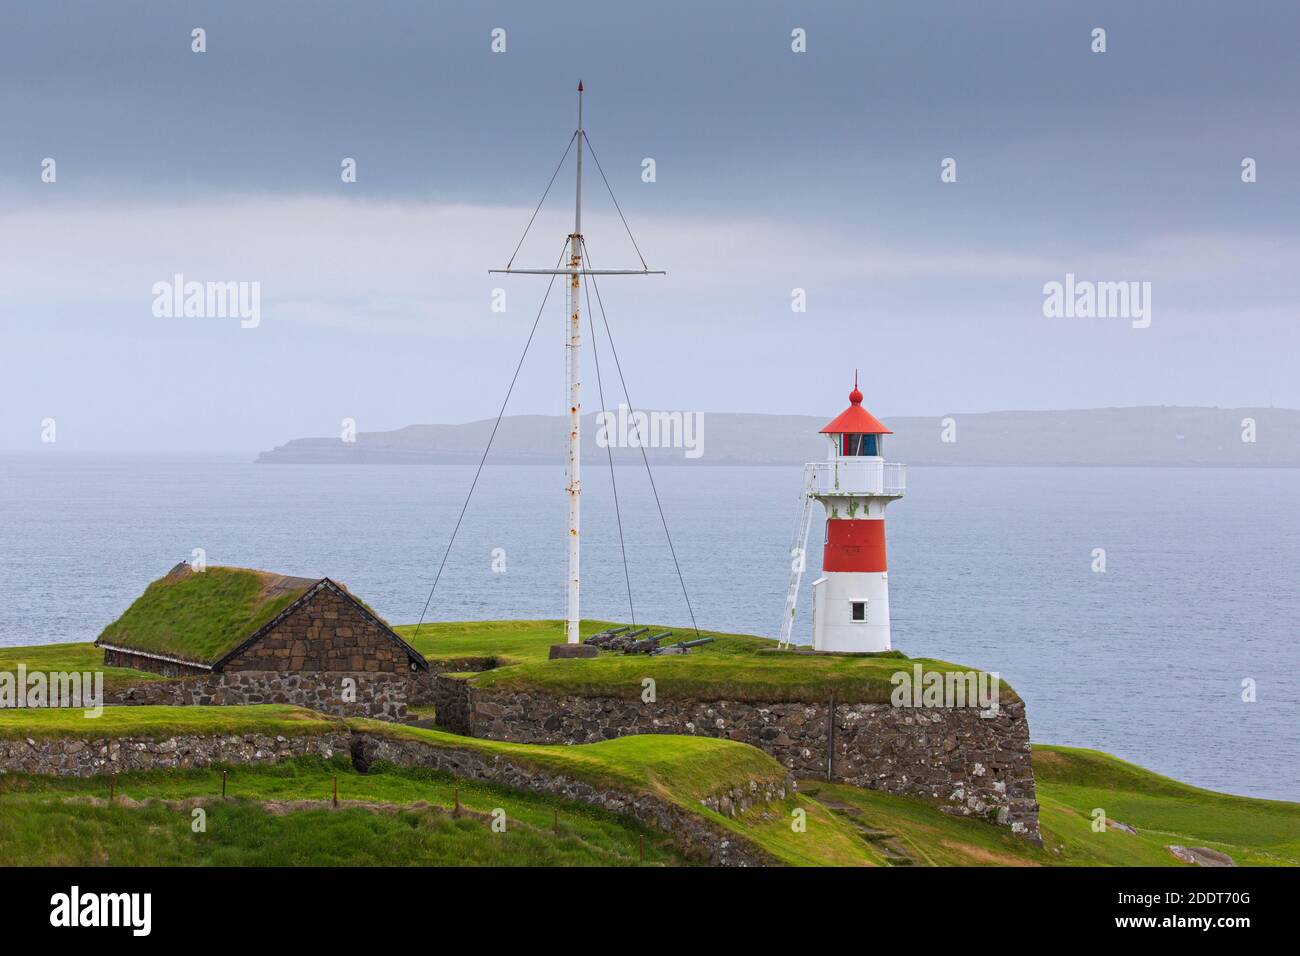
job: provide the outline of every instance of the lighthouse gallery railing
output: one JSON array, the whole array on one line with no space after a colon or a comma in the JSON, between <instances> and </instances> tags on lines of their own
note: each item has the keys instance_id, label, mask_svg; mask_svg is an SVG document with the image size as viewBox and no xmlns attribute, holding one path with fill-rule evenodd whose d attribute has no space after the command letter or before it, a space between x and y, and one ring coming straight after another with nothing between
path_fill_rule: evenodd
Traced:
<instances>
[{"instance_id":1,"label":"lighthouse gallery railing","mask_svg":"<svg viewBox=\"0 0 1300 956\"><path fill-rule=\"evenodd\" d=\"M901 495L905 493L906 477L906 466L900 463L888 462L875 458L848 459L840 458L830 461L809 463L813 473L812 486L815 494L834 495L872 494L877 495Z\"/></svg>"}]
</instances>

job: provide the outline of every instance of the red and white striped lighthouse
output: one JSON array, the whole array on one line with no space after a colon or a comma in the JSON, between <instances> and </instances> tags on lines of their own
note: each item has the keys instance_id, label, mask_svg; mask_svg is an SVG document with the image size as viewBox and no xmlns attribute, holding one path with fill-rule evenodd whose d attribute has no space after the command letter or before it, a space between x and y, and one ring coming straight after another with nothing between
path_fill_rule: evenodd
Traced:
<instances>
[{"instance_id":1,"label":"red and white striped lighthouse","mask_svg":"<svg viewBox=\"0 0 1300 956\"><path fill-rule=\"evenodd\" d=\"M883 455L884 436L893 433L864 408L856 377L848 409L820 430L828 439L828 461L808 463L806 484L810 497L820 501L825 510L825 532L821 578L813 584L813 641L815 650L858 652L890 650L891 646L884 511L887 504L904 496L905 466L885 461Z\"/></svg>"}]
</instances>

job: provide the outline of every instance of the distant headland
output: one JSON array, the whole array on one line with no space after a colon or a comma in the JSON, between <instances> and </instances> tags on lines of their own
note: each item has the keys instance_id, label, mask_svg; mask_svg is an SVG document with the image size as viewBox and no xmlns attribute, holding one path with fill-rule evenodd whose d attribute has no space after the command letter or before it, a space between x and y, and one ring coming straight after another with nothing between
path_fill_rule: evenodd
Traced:
<instances>
[{"instance_id":1,"label":"distant headland","mask_svg":"<svg viewBox=\"0 0 1300 956\"><path fill-rule=\"evenodd\" d=\"M1300 467L1300 410L1277 408L1231 408L1152 406L1049 411L1001 411L883 418L894 433L888 437L889 458L915 465ZM593 413L583 417L583 453L603 456L607 444L621 463L641 459L635 436L643 434L648 457L655 465L794 465L826 456L820 416L708 412L647 412L629 425L625 412L611 411L603 429ZM347 437L298 438L258 455L259 464L477 464L494 423L491 419L459 424L420 424L389 431L348 433ZM521 415L504 417L497 432L489 461L504 464L554 464L562 461L566 423L564 416Z\"/></svg>"}]
</instances>

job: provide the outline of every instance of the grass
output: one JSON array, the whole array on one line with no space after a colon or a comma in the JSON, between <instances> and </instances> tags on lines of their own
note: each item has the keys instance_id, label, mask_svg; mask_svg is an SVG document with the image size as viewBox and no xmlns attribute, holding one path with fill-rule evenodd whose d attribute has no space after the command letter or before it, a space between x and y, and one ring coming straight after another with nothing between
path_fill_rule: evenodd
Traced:
<instances>
[{"instance_id":1,"label":"grass","mask_svg":"<svg viewBox=\"0 0 1300 956\"><path fill-rule=\"evenodd\" d=\"M0 709L0 739L71 737L86 739L129 737L160 739L182 734L205 735L233 735L256 733L287 736L347 729L342 720L290 705L267 704L242 706L106 706L98 718L88 718L82 709Z\"/></svg>"},{"instance_id":2,"label":"grass","mask_svg":"<svg viewBox=\"0 0 1300 956\"><path fill-rule=\"evenodd\" d=\"M102 671L104 675L104 688L106 693L148 681L165 680L164 676L120 667L104 667L104 652L91 642L53 644L22 647L0 647L0 672L16 673L20 664L24 666L28 673L39 672L51 673L94 672Z\"/></svg>"},{"instance_id":3,"label":"grass","mask_svg":"<svg viewBox=\"0 0 1300 956\"><path fill-rule=\"evenodd\" d=\"M518 744L463 737L441 731L359 720L349 722L355 727L434 745L473 749L504 756L517 763L634 793L652 794L759 846L776 860L789 865L876 865L882 859L856 837L851 828L815 804L792 792L784 801L754 807L736 819L705 808L699 801L733 785L783 783L788 775L783 767L765 753L746 744L712 738L665 735L639 735L574 746ZM806 830L797 833L792 825L797 808L806 814Z\"/></svg>"},{"instance_id":4,"label":"grass","mask_svg":"<svg viewBox=\"0 0 1300 956\"><path fill-rule=\"evenodd\" d=\"M1044 833L1065 860L1082 865L1167 865L1174 859L1164 848L1169 845L1204 846L1225 852L1241 865L1300 865L1300 804L1242 797L1197 788L1157 774L1098 751L1063 747L1034 745L1034 763ZM1136 836L1111 829L1099 834L1091 832L1092 814L1099 807L1109 818L1137 828Z\"/></svg>"},{"instance_id":5,"label":"grass","mask_svg":"<svg viewBox=\"0 0 1300 956\"><path fill-rule=\"evenodd\" d=\"M898 652L872 655L812 655L777 650L775 641L755 636L706 631L699 632L715 640L688 655L654 657L607 652L594 659L549 661L549 646L564 641L563 621L532 620L422 624L420 628L407 624L394 629L438 669L475 670L461 665L470 660L489 661L493 669L467 677L474 686L487 690L535 690L549 693L637 698L642 692L642 679L655 678L657 695L666 699L725 699L761 702L824 700L832 692L840 702L888 703L894 673L920 663L926 671L967 672L963 666L927 658L910 659ZM0 670L10 669L23 659L30 669L51 669L56 660L79 665L72 670L102 669L102 653L86 643L0 650ZM153 584L143 597L103 634L105 639L125 622L136 629L137 607L142 617L166 616L168 601L179 595L165 579ZM105 687L110 690L161 677L122 668L105 669ZM609 622L584 620L580 629L584 638L614 625ZM186 638L168 651L182 657L204 642ZM1019 699L1004 680L1000 688L1003 701ZM166 600L153 599L142 609L144 601L160 584ZM191 575L187 580L205 579L226 569L211 568L203 575ZM695 637L692 631L677 629L673 639ZM274 602L261 613L271 614ZM651 626L652 634L666 628Z\"/></svg>"},{"instance_id":6,"label":"grass","mask_svg":"<svg viewBox=\"0 0 1300 956\"><path fill-rule=\"evenodd\" d=\"M109 707L97 720L87 720L80 710L0 710L0 737L71 735L160 737L181 733L298 733L349 726L444 746L476 749L595 783L655 794L759 844L780 862L798 865L855 865L906 862L923 865L1181 865L1165 848L1168 844L1215 847L1245 865L1300 865L1300 804L1227 795L1191 787L1096 751L1038 745L1033 748L1045 848L1035 849L1002 828L941 813L933 802L836 785L810 784L816 791L750 811L739 821L708 811L698 801L734 782L783 780L785 771L765 754L743 744L710 738L646 735L572 747L526 745L474 739L375 721L342 721L295 708L269 705L257 707ZM833 692L839 701L886 702L893 672L920 662L926 669L960 670L956 665L895 654L868 656L806 656L776 651L772 640L705 631L717 641L688 656L653 658L606 653L595 659L548 661L549 646L564 639L560 621L502 621L427 625L397 630L434 664L491 658L496 669L466 677L480 688L639 697L642 678L654 676L660 696L761 701L818 700ZM100 652L87 643L0 650L0 672L24 663L29 670L96 670L103 667ZM463 841L464 822L428 819L421 831L413 860L481 861L489 858ZM128 842L114 843L115 827L130 828L117 807L81 807L74 811L32 808L50 827L73 826L81 813L94 820L119 861L133 858ZM175 851L189 862L266 861L254 842L236 842L196 857ZM399 832L388 830L396 816L346 823L356 837L382 847ZM216 810L233 814L231 832L267 833L258 807L223 806ZM334 860L334 851L312 850L311 827L284 833L285 847L298 846L305 858ZM1095 807L1139 832L1091 831ZM160 679L155 675L107 668L106 683ZM553 847L525 849L512 859L556 862ZM0 848L16 825L5 813L0 815ZM375 860L403 861L402 851L373 849ZM795 810L806 813L807 831L801 834L790 826ZM584 637L611 625L590 620L581 626ZM319 822L323 832L344 824Z\"/></svg>"},{"instance_id":7,"label":"grass","mask_svg":"<svg viewBox=\"0 0 1300 956\"><path fill-rule=\"evenodd\" d=\"M419 628L419 638L411 640L417 628L413 625L398 626L395 630L433 663L438 664L477 658L493 659L501 665L546 660L550 645L564 641L564 621L491 621L479 622L425 624ZM15 672L21 662L29 672L72 672L103 671L105 691L122 689L144 682L170 679L158 674L120 667L104 667L104 652L91 642L79 642L15 647L0 647L0 672ZM164 630L162 622L143 620L160 616L165 607L150 599L150 607L139 607L140 624L136 625L134 612L143 600L143 596L120 618L100 635L113 644L110 634L117 634L128 627ZM172 654L196 659L201 655L191 652L189 639L172 638ZM582 623L583 636L596 633L607 625L593 621ZM206 574L230 569L210 568ZM169 634L178 628L174 625L166 625ZM282 609L275 603L270 616ZM168 601L178 592L167 592Z\"/></svg>"},{"instance_id":8,"label":"grass","mask_svg":"<svg viewBox=\"0 0 1300 956\"><path fill-rule=\"evenodd\" d=\"M369 720L343 721L293 707L266 705L245 707L118 707L88 721L79 711L23 710L0 712L0 737L166 736L178 733L235 734L257 732L285 735L348 727L443 747L478 750L516 763L634 794L652 794L759 846L784 865L979 865L1182 866L1165 848L1171 844L1217 848L1242 865L1300 865L1300 804L1252 799L1194 788L1099 752L1039 745L1033 749L1044 848L1034 848L1002 827L941 812L937 802L810 780L795 794L732 819L707 809L699 801L730 786L784 781L786 771L766 754L745 744L713 738L643 735L569 747L497 742ZM343 757L330 762L307 758L271 767L233 767L232 802L209 807L209 837L195 840L177 807L68 804L66 798L100 794L105 781L0 774L0 857L17 862L155 864L257 864L588 865L629 862L626 847L646 833L648 862L678 862L660 833L580 804L413 768L376 767L362 777ZM212 768L120 774L117 792L135 800L184 800L219 792L219 773ZM452 820L416 803L447 805L455 788L468 809L485 813L500 805L520 827L504 842L480 820ZM338 775L341 799L399 805L394 811L303 809L287 814L268 813L259 801L323 800ZM1092 831L1093 808L1103 808L1109 818L1137 828L1137 833ZM560 841L546 830L557 809L562 815ZM804 830L792 826L798 810L805 814Z\"/></svg>"},{"instance_id":9,"label":"grass","mask_svg":"<svg viewBox=\"0 0 1300 956\"><path fill-rule=\"evenodd\" d=\"M363 777L344 759L305 758L268 767L234 767L229 770L227 801L220 801L221 771L217 768L126 773L115 778L116 803L107 806L104 778L78 779L0 775L0 855L8 865L221 865L620 866L639 865L643 840L646 865L675 865L683 862L665 835L631 820L579 803L463 780L417 768L375 767ZM207 831L195 834L191 828L195 800L203 800ZM492 832L489 815L497 808L505 812L506 832ZM320 804L287 812L276 804L311 800ZM336 778L342 809L327 807ZM457 796L467 815L454 819L449 812ZM386 807L377 811L347 805L352 800Z\"/></svg>"},{"instance_id":10,"label":"grass","mask_svg":"<svg viewBox=\"0 0 1300 956\"><path fill-rule=\"evenodd\" d=\"M800 796L747 813L740 824L730 823L729 827L759 845L783 865L806 867L819 866L847 867L882 866L887 864L885 857L871 844L861 839L849 821L836 816L819 803L805 795ZM804 828L797 831L793 825L795 810L803 810Z\"/></svg>"},{"instance_id":11,"label":"grass","mask_svg":"<svg viewBox=\"0 0 1300 956\"><path fill-rule=\"evenodd\" d=\"M138 737L157 739L183 734L226 735L252 733L291 735L352 728L397 739L415 740L435 747L467 749L504 756L529 766L582 779L596 785L616 786L631 791L671 795L684 803L694 803L728 785L752 780L762 783L785 781L786 773L776 761L759 750L742 743L711 738L658 735L633 736L577 746L530 745L464 737L446 732L362 718L344 720L290 705L196 706L107 706L99 718L87 718L81 709L0 709L0 738L99 738Z\"/></svg>"},{"instance_id":12,"label":"grass","mask_svg":"<svg viewBox=\"0 0 1300 956\"><path fill-rule=\"evenodd\" d=\"M597 785L616 787L627 791L668 796L686 806L697 805L699 800L718 792L724 786L753 780L760 783L782 783L787 773L772 757L749 745L715 738L662 735L638 735L573 746L521 744L465 737L439 730L419 728L366 719L348 721L355 728L399 739L410 739L438 747L453 747L504 756L535 769L570 775Z\"/></svg>"},{"instance_id":13,"label":"grass","mask_svg":"<svg viewBox=\"0 0 1300 956\"><path fill-rule=\"evenodd\" d=\"M1004 829L977 820L941 813L936 802L819 782L805 782L803 792L880 845L890 845L914 865L955 866L990 865L1066 866L1183 866L1166 848L1170 845L1205 846L1225 852L1241 865L1300 865L1300 804L1233 796L1188 786L1100 752L1035 744L1034 760L1044 848L1035 848ZM1136 835L1112 829L1092 831L1092 809L1103 808L1109 818L1137 828Z\"/></svg>"},{"instance_id":14,"label":"grass","mask_svg":"<svg viewBox=\"0 0 1300 956\"><path fill-rule=\"evenodd\" d=\"M969 668L928 658L911 659L898 652L870 655L813 655L777 650L775 641L754 636L701 631L701 636L713 637L715 641L688 654L656 657L603 652L595 659L547 660L549 645L563 641L563 624L559 620L423 625L415 645L432 663L461 660L467 657L495 658L499 667L468 678L473 687L488 690L638 698L646 676L655 679L657 696L664 699L723 699L762 702L824 700L831 693L841 702L886 703L895 687L890 678L898 671L920 663L926 671L965 671ZM584 638L611 625L607 622L587 621L581 627ZM1004 700L1017 700L1014 691L1004 681L1000 689ZM398 628L406 639L413 640L414 627ZM693 632L677 630L673 638L694 638Z\"/></svg>"},{"instance_id":15,"label":"grass","mask_svg":"<svg viewBox=\"0 0 1300 956\"><path fill-rule=\"evenodd\" d=\"M881 862L868 846L856 838L851 828L818 806L794 794L770 805L754 807L737 819L708 810L700 801L730 787L785 782L787 773L775 760L757 749L741 743L710 738L657 735L635 736L576 746L527 745L462 737L448 733L364 719L343 721L281 704L240 707L107 707L100 719L86 720L79 711L31 710L0 712L0 737L81 737L142 736L156 738L179 733L237 734L251 732L290 734L345 727L445 748L468 749L509 759L514 763L636 795L653 795L761 847L778 861L794 865L864 865ZM403 770L388 779L397 782L387 790L376 790L368 777L357 776L341 794L342 798L403 800L422 799L403 781L412 775ZM239 792L288 799L306 791L321 795L320 781L290 779L291 785L277 787L268 782ZM104 781L85 783L48 778L28 778L23 790L34 794L60 792L79 787L104 790ZM168 775L131 775L154 781L141 795L178 799L193 794L183 786L167 790L158 783ZM107 808L95 840L130 854L113 838L114 808ZM63 809L32 807L32 812L50 825L63 825ZM240 779L283 780L266 768L238 768ZM369 820L363 825L376 831L369 839L382 840L388 823ZM802 809L808 821L804 833L791 827L796 809ZM179 771L175 780L208 780L200 771ZM268 825L249 816L239 825L256 832ZM12 778L0 777L0 794L13 790ZM253 847L236 842L232 860ZM9 826L24 829L23 823L11 821ZM8 842L0 831L0 849Z\"/></svg>"},{"instance_id":16,"label":"grass","mask_svg":"<svg viewBox=\"0 0 1300 956\"><path fill-rule=\"evenodd\" d=\"M417 628L414 624L394 627L395 631L423 655L432 664L444 664L469 658L491 658L503 665L546 660L551 645L565 642L565 622L556 620L523 620L441 623L424 623ZM580 626L580 634L585 638L602 630L606 624L596 621L583 621Z\"/></svg>"},{"instance_id":17,"label":"grass","mask_svg":"<svg viewBox=\"0 0 1300 956\"><path fill-rule=\"evenodd\" d=\"M800 785L807 797L823 806L830 814L852 826L862 840L875 846L878 852L888 853L895 864L920 866L1047 865L1051 863L1050 854L1034 847L1008 830L977 819L951 816L942 812L936 802L863 789L845 784L830 784L819 781L805 781Z\"/></svg>"},{"instance_id":18,"label":"grass","mask_svg":"<svg viewBox=\"0 0 1300 956\"><path fill-rule=\"evenodd\" d=\"M204 663L211 663L230 651L304 593L307 587L284 589L271 587L278 576L265 572L237 568L209 567L205 571L173 573L154 581L118 619L106 627L99 637L103 642Z\"/></svg>"}]
</instances>

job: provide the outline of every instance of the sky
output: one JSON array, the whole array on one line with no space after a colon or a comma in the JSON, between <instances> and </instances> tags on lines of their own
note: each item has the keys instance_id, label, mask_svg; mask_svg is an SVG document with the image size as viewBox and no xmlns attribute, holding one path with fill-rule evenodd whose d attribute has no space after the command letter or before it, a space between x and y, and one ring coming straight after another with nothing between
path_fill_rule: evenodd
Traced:
<instances>
[{"instance_id":1,"label":"sky","mask_svg":"<svg viewBox=\"0 0 1300 956\"><path fill-rule=\"evenodd\" d=\"M60 452L255 452L303 435L336 435L346 417L362 432L495 416L547 287L540 277L489 275L508 261L576 125L576 81L583 79L588 138L654 276L608 277L599 288L634 405L689 410L836 415L859 368L867 406L880 416L1159 404L1299 407L1300 197L1300 8L1291 2L886 2L548 3L116 2L8 3L0 14L0 451L39 451L52 419ZM561 414L564 409L564 300L551 294L508 411ZM188 281L258 283L257 326L229 316L157 316L155 285L180 274ZM1044 286L1067 278L1150 288L1147 317L1045 315ZM582 230L597 268L640 266L589 153ZM574 173L571 154L515 261L517 266L552 267L572 226ZM596 403L587 348L586 409ZM343 160L356 160L356 182L343 182ZM205 30L206 52L193 52L193 29ZM1243 182L1243 159L1254 159L1255 182Z\"/></svg>"}]
</instances>

